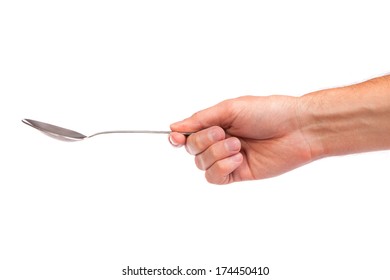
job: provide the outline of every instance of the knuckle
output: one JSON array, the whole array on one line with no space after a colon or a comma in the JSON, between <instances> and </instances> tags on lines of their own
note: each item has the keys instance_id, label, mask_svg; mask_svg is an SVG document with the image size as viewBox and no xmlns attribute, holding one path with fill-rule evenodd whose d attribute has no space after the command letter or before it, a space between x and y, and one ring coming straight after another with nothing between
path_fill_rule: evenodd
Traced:
<instances>
[{"instance_id":1,"label":"knuckle","mask_svg":"<svg viewBox=\"0 0 390 280\"><path fill-rule=\"evenodd\" d=\"M237 102L241 101L240 100L240 98L235 98L233 99L228 99L223 101L222 103L224 107L227 112L231 113L235 111L237 107Z\"/></svg>"},{"instance_id":2,"label":"knuckle","mask_svg":"<svg viewBox=\"0 0 390 280\"><path fill-rule=\"evenodd\" d=\"M207 181L208 182L212 184L218 185L222 185L226 184L226 182L225 178L216 174L215 174L209 170L208 169L205 173L205 177Z\"/></svg>"},{"instance_id":3,"label":"knuckle","mask_svg":"<svg viewBox=\"0 0 390 280\"><path fill-rule=\"evenodd\" d=\"M223 160L221 160L216 162L215 162L213 166L214 172L221 174L224 174L226 169L226 165Z\"/></svg>"},{"instance_id":4,"label":"knuckle","mask_svg":"<svg viewBox=\"0 0 390 280\"><path fill-rule=\"evenodd\" d=\"M201 138L202 138L200 134L196 135L194 135L193 142L193 146L196 147L197 150L200 150L202 148L203 142Z\"/></svg>"},{"instance_id":5,"label":"knuckle","mask_svg":"<svg viewBox=\"0 0 390 280\"><path fill-rule=\"evenodd\" d=\"M217 159L218 159L218 153L219 155L217 147L213 146L209 146L211 147L207 150L208 156L208 157L214 161Z\"/></svg>"},{"instance_id":6,"label":"knuckle","mask_svg":"<svg viewBox=\"0 0 390 280\"><path fill-rule=\"evenodd\" d=\"M209 170L205 172L205 177L208 183L214 184L218 184L218 182L215 177L214 174L212 174Z\"/></svg>"},{"instance_id":7,"label":"knuckle","mask_svg":"<svg viewBox=\"0 0 390 280\"><path fill-rule=\"evenodd\" d=\"M191 117L192 118L197 119L198 121L200 113L199 111L194 113L193 113Z\"/></svg>"}]
</instances>

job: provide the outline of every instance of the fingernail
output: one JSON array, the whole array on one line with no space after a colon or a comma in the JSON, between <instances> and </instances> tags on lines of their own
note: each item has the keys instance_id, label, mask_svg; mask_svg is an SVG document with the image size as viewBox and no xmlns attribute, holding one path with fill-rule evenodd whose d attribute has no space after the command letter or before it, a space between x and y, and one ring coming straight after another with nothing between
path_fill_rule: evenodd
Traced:
<instances>
[{"instance_id":1,"label":"fingernail","mask_svg":"<svg viewBox=\"0 0 390 280\"><path fill-rule=\"evenodd\" d=\"M194 152L193 147L192 149L190 145L186 145L186 149L188 153L192 155L196 155L195 150Z\"/></svg>"},{"instance_id":2,"label":"fingernail","mask_svg":"<svg viewBox=\"0 0 390 280\"><path fill-rule=\"evenodd\" d=\"M240 150L240 144L241 144L239 140L236 138L230 138L225 141L225 146L228 151L236 151Z\"/></svg>"},{"instance_id":3,"label":"fingernail","mask_svg":"<svg viewBox=\"0 0 390 280\"><path fill-rule=\"evenodd\" d=\"M238 154L233 155L231 158L232 161L236 162L240 162L242 159L242 154L240 153L236 153Z\"/></svg>"},{"instance_id":4,"label":"fingernail","mask_svg":"<svg viewBox=\"0 0 390 280\"><path fill-rule=\"evenodd\" d=\"M179 145L174 139L171 134L170 136L169 134L169 141L173 146L178 147Z\"/></svg>"},{"instance_id":5,"label":"fingernail","mask_svg":"<svg viewBox=\"0 0 390 280\"><path fill-rule=\"evenodd\" d=\"M221 139L220 133L219 131L215 129L211 129L208 133L208 137L212 142L217 141Z\"/></svg>"}]
</instances>

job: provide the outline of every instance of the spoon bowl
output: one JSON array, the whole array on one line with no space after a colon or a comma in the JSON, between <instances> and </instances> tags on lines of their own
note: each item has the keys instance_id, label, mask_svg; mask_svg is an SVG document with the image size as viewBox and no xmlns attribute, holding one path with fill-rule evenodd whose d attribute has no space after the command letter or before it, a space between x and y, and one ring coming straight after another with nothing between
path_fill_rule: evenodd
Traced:
<instances>
[{"instance_id":1,"label":"spoon bowl","mask_svg":"<svg viewBox=\"0 0 390 280\"><path fill-rule=\"evenodd\" d=\"M120 130L106 131L100 132L87 136L76 131L75 131L54 125L34 120L28 119L23 119L22 122L40 131L50 137L54 138L58 140L70 142L74 141L78 141L93 137L99 135L105 134L122 133L135 133L140 134L138 133L147 134L169 134L172 132L170 131L144 130ZM191 134L190 132L181 133L187 136Z\"/></svg>"}]
</instances>

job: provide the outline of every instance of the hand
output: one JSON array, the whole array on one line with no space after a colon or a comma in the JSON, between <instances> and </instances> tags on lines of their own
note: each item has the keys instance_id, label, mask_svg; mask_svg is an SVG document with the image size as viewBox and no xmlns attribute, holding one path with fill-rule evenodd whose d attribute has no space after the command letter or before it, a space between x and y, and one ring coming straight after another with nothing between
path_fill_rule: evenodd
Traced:
<instances>
[{"instance_id":1,"label":"hand","mask_svg":"<svg viewBox=\"0 0 390 280\"><path fill-rule=\"evenodd\" d=\"M257 97L249 96L228 100L197 113L191 117L171 125L170 142L176 146L185 145L188 152L195 156L195 162L198 168L205 171L206 178L210 183L221 184L272 177L288 171L322 157L390 149L390 74L350 86L318 91L298 97L280 96ZM188 138L177 132L194 132Z\"/></svg>"},{"instance_id":2,"label":"hand","mask_svg":"<svg viewBox=\"0 0 390 280\"><path fill-rule=\"evenodd\" d=\"M175 146L185 145L187 151L195 157L196 166L205 172L206 179L211 183L218 184L226 184L246 180L262 179L278 175L305 164L313 160L313 156L310 147L300 127L300 113L299 98L286 96L274 96L262 97L247 96L224 101L212 107L199 112L184 120L171 125L170 141ZM178 132L195 132L187 138Z\"/></svg>"}]
</instances>

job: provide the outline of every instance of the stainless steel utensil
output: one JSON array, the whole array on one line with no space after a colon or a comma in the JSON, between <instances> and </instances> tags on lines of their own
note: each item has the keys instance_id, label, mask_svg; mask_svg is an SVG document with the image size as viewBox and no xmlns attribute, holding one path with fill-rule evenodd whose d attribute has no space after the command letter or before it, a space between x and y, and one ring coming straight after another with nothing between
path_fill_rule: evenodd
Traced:
<instances>
[{"instance_id":1,"label":"stainless steel utensil","mask_svg":"<svg viewBox=\"0 0 390 280\"><path fill-rule=\"evenodd\" d=\"M34 120L28 119L23 119L22 122L40 131L49 136L59 140L66 141L78 141L93 137L99 135L105 134L120 133L133 133L154 134L170 134L172 131L166 131L144 130L122 130L106 131L100 132L87 136L78 132L50 124ZM188 136L192 133L186 132L181 134Z\"/></svg>"}]
</instances>

